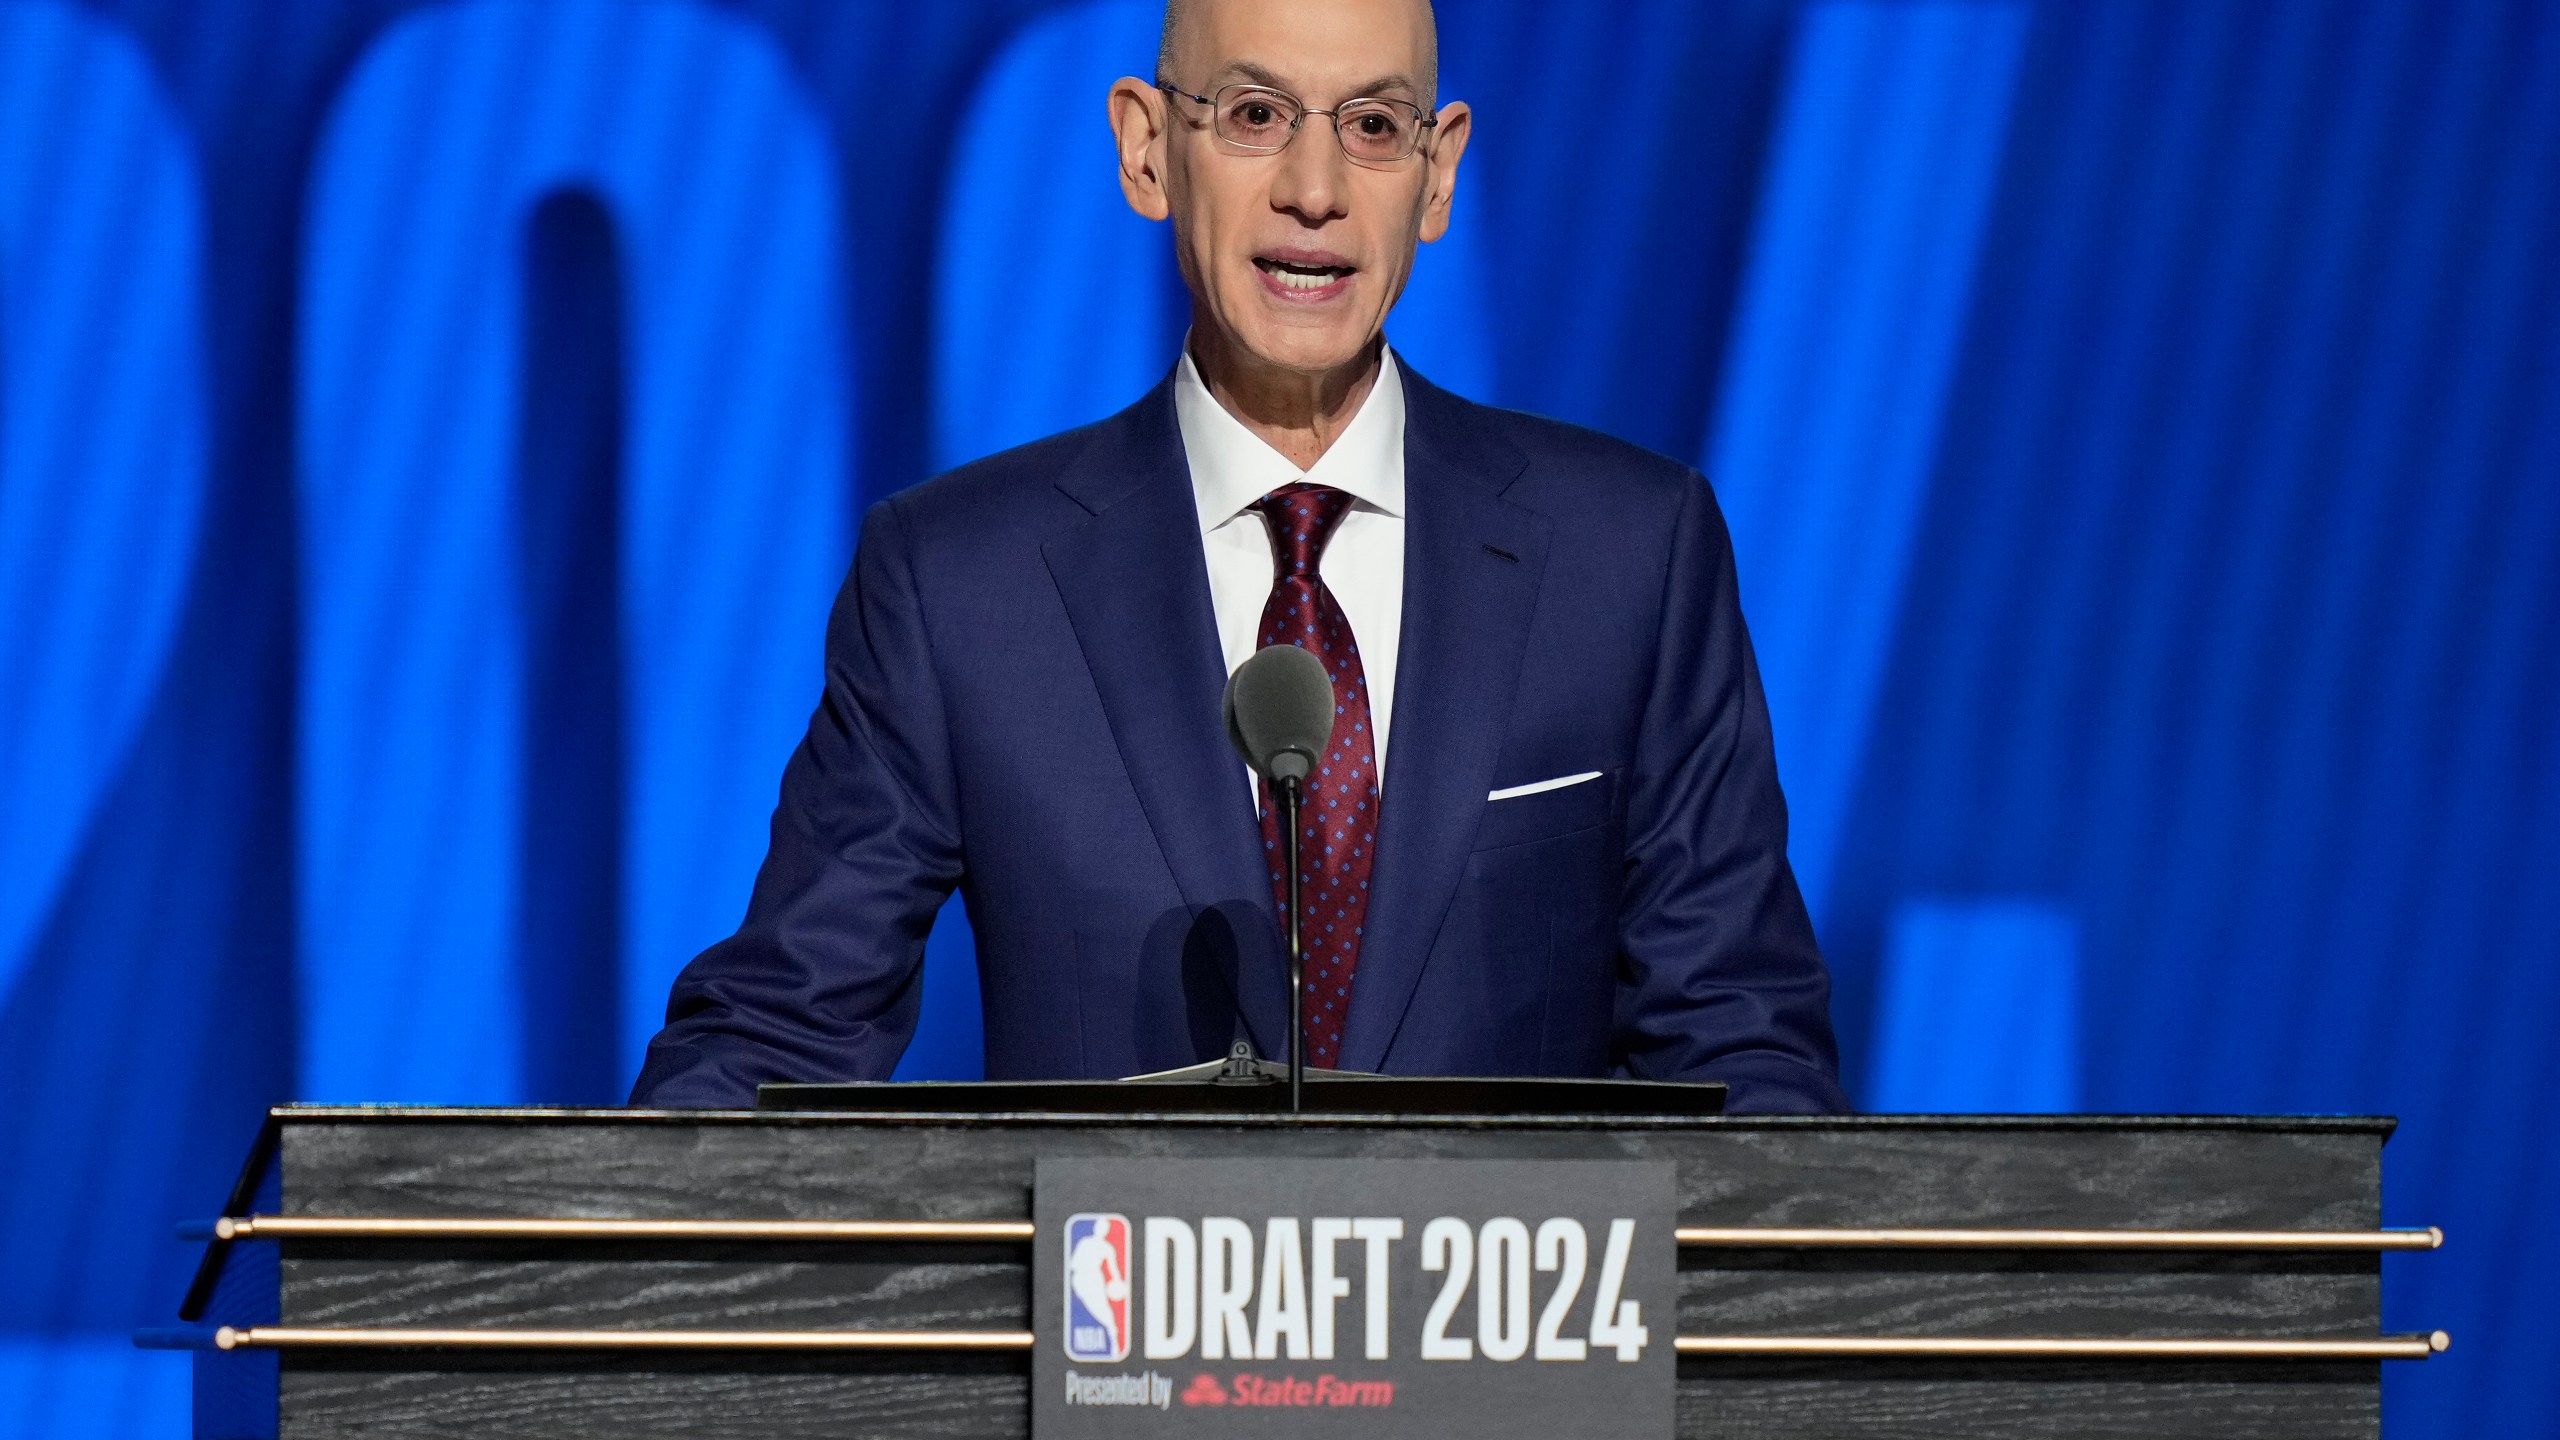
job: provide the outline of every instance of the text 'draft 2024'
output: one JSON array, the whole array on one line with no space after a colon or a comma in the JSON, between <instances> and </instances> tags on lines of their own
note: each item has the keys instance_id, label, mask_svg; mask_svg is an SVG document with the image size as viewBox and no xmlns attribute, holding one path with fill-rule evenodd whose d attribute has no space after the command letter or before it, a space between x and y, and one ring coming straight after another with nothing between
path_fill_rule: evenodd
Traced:
<instances>
[{"instance_id":1,"label":"text 'draft 2024'","mask_svg":"<svg viewBox=\"0 0 2560 1440\"><path fill-rule=\"evenodd\" d=\"M1041 1162L1037 1190L1035 1432L1046 1437L1115 1433L1160 1422L1165 1432L1311 1433L1526 1435L1605 1428L1612 1433L1668 1433L1672 1374L1669 1324L1675 1249L1669 1166L1633 1162L1059 1161Z\"/></svg>"}]
</instances>

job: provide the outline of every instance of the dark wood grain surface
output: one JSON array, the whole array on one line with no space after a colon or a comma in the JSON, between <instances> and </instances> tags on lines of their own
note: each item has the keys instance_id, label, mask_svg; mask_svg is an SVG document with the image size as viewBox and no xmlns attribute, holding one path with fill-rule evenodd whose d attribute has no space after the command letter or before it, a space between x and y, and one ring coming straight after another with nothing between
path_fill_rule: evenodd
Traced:
<instances>
[{"instance_id":1,"label":"dark wood grain surface","mask_svg":"<svg viewBox=\"0 0 2560 1440\"><path fill-rule=\"evenodd\" d=\"M1680 1121L1583 1128L1545 1123L1334 1124L731 1117L676 1119L607 1113L549 1119L313 1113L285 1125L283 1206L286 1214L874 1219L1027 1219L1033 1163L1040 1155L1225 1157L1270 1165L1306 1157L1643 1158L1677 1162L1683 1224L2349 1230L2377 1225L2383 1124L2332 1121ZM1027 1329L1027 1249L1002 1246L342 1242L296 1242L284 1251L281 1317L290 1326ZM1020 1436L1027 1432L1028 1360L1020 1357L470 1355L412 1352L286 1359L283 1432L294 1437ZM2379 1266L2372 1255L1691 1250L1682 1254L1680 1332L1692 1334L2370 1336L2379 1320ZM2131 1362L1783 1362L1689 1359L1680 1364L1680 1435L1758 1437L2077 1436L2358 1437L2378 1435L2378 1365Z\"/></svg>"}]
</instances>

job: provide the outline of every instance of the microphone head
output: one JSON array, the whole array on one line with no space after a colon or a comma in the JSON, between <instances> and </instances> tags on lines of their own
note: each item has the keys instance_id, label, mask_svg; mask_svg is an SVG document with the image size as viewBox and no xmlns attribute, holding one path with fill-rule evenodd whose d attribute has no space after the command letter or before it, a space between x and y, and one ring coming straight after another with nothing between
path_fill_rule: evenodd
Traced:
<instances>
[{"instance_id":1,"label":"microphone head","mask_svg":"<svg viewBox=\"0 0 2560 1440\"><path fill-rule=\"evenodd\" d=\"M1232 744L1254 770L1268 780L1305 779L1330 740L1335 712L1334 689L1321 661L1300 646L1282 644L1260 649L1233 673L1225 689L1223 706L1227 732Z\"/></svg>"}]
</instances>

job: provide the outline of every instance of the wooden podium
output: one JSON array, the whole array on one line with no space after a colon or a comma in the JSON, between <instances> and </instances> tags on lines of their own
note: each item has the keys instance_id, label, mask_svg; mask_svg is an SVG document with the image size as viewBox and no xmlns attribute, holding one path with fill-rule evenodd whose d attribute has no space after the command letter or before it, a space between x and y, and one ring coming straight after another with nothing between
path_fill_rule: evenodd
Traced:
<instances>
[{"instance_id":1,"label":"wooden podium","mask_svg":"<svg viewBox=\"0 0 2560 1440\"><path fill-rule=\"evenodd\" d=\"M2442 1350L2443 1335L2380 1335L2380 1252L2436 1246L2438 1232L2380 1229L2381 1158L2391 1119L2334 1117L1796 1117L1033 1112L667 1112L293 1107L275 1110L210 1241L182 1326L137 1339L196 1349L199 1437L319 1437L998 1437L1028 1432L1031 1178L1040 1157L1186 1157L1283 1164L1293 1159L1636 1159L1675 1163L1678 1219L1677 1434L1700 1437L2346 1437L2379 1435L2379 1364Z\"/></svg>"}]
</instances>

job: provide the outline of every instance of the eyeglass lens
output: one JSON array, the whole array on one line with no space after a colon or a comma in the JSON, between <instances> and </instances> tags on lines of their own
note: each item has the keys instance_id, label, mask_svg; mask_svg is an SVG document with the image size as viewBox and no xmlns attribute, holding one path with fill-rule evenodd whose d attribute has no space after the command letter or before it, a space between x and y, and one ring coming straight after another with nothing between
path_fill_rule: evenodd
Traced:
<instances>
[{"instance_id":1,"label":"eyeglass lens","mask_svg":"<svg viewBox=\"0 0 2560 1440\"><path fill-rule=\"evenodd\" d=\"M1251 86L1231 86L1220 90L1215 97L1214 125L1221 138L1240 148L1273 152L1286 146L1303 112L1297 101L1280 92ZM1344 151L1354 160L1374 162L1400 161L1415 151L1421 129L1417 112L1395 101L1364 99L1348 102L1334 112L1335 127Z\"/></svg>"}]
</instances>

